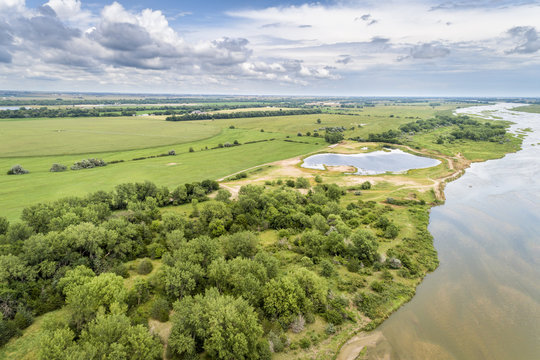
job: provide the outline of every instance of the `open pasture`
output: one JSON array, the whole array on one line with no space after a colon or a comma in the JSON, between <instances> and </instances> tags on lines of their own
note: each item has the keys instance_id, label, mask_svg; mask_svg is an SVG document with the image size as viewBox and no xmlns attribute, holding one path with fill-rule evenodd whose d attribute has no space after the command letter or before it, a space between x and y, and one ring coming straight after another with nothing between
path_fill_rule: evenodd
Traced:
<instances>
[{"instance_id":1,"label":"open pasture","mask_svg":"<svg viewBox=\"0 0 540 360\"><path fill-rule=\"evenodd\" d=\"M170 186L206 178L217 179L253 166L301 155L328 147L323 138L297 136L298 132L305 134L319 128L342 126L348 129L355 128L344 133L345 137L365 136L369 133L395 129L403 123L412 121L411 117L429 118L439 111L449 107L432 108L426 105L402 105L398 106L377 106L354 111L355 115L344 115L325 112L320 114L176 122L168 122L162 117L69 118L0 120L0 215L15 221L24 207L36 203L73 195L82 195L99 189L108 190L120 183L149 180L159 185ZM122 162L99 168L58 173L48 172L53 163L59 163L70 167L74 162L88 158L101 158L107 162L123 160ZM5 173L15 164L20 164L31 173L21 176L9 176ZM170 150L175 150L176 156L148 158L166 153ZM243 145L221 148L217 146L236 142ZM249 144L245 143L262 140L268 140Z\"/></svg>"}]
</instances>

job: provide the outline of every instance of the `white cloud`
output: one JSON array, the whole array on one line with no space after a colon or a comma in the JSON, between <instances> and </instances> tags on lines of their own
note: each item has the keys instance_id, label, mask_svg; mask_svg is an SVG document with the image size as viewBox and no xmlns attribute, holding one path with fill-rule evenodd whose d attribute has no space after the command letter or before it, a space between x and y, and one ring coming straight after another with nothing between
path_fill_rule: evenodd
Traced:
<instances>
[{"instance_id":1,"label":"white cloud","mask_svg":"<svg viewBox=\"0 0 540 360\"><path fill-rule=\"evenodd\" d=\"M105 84L133 86L154 83L174 87L180 84L215 88L232 89L245 82L261 80L265 83L300 87L315 84L334 84L370 71L406 71L412 73L427 69L442 72L513 69L523 64L529 66L540 65L538 25L540 6L524 1L506 7L482 6L483 0L469 4L461 1L447 2L438 7L428 0L377 2L340 1L333 5L311 4L227 12L228 21L189 26L182 18L179 25L188 30L180 33L176 27L178 16L166 18L164 10L155 9L131 10L116 1L92 12L79 0L49 0L43 8L27 9L23 0L0 0L0 76L9 78L60 79L76 79Z\"/></svg>"}]
</instances>

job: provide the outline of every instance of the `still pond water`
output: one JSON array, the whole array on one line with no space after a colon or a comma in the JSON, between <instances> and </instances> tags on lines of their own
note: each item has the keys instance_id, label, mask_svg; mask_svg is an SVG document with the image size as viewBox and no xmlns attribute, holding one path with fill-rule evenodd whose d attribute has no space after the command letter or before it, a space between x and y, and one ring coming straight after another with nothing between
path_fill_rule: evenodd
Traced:
<instances>
[{"instance_id":1,"label":"still pond water","mask_svg":"<svg viewBox=\"0 0 540 360\"><path fill-rule=\"evenodd\" d=\"M531 360L540 359L540 114L522 113L508 110L517 105L499 104L490 106L461 109L460 113L481 114L491 110L491 115L515 122L512 130L530 128L535 132L529 133L523 142L523 150L500 159L472 165L460 179L449 184L445 191L447 200L444 205L432 209L429 228L440 258L440 267L424 279L412 301L396 312L376 330L381 334L376 346L368 350L367 359L502 359Z\"/></svg>"},{"instance_id":2,"label":"still pond water","mask_svg":"<svg viewBox=\"0 0 540 360\"><path fill-rule=\"evenodd\" d=\"M355 174L364 175L370 175L381 174L387 172L392 172L394 173L406 171L412 169L426 168L438 165L440 161L430 158L417 156L398 150L390 151L377 151L369 153L355 154L336 154L330 153L313 155L305 159L301 166L305 168L325 170L325 165L330 166L352 166L358 169Z\"/></svg>"}]
</instances>

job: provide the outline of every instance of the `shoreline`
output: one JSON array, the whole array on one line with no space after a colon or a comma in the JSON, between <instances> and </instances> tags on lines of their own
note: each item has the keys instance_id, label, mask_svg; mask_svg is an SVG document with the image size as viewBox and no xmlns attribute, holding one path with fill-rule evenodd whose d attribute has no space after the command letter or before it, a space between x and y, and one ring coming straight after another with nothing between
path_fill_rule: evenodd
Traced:
<instances>
[{"instance_id":1,"label":"shoreline","mask_svg":"<svg viewBox=\"0 0 540 360\"><path fill-rule=\"evenodd\" d=\"M416 294L414 294L410 299L402 303L374 328L370 330L366 330L366 326L372 323L363 324L355 330L347 340L343 342L333 358L333 360L353 360L357 359L365 349L376 346L384 337L381 331L376 329L381 325L394 313L400 309L406 304L412 300ZM463 176L473 163L482 163L491 160L498 160L504 158L507 154L516 153L522 150L522 141L520 147L514 152L509 152L498 158L478 161L470 161L463 158L462 154L458 153L452 158L458 158L463 161L463 167L456 169L452 165L451 157L447 157L448 164L456 171L451 174L438 179L438 193L436 192L437 197L443 201L443 203L432 205L429 210L435 206L444 205L445 195L444 190L447 184L457 180ZM426 153L404 146L413 153L424 154ZM389 360L390 356L386 354L380 359ZM421 285L427 275L427 272L417 286ZM506 110L510 110L521 105L517 104L515 106ZM482 117L479 113L472 116ZM483 115L494 120L490 115ZM513 133L516 137L519 133Z\"/></svg>"}]
</instances>

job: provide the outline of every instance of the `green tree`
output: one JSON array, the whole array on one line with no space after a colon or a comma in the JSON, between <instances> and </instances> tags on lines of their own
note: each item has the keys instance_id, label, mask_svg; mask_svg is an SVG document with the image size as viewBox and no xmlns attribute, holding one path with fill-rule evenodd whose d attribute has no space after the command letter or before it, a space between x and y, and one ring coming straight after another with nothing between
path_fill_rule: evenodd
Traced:
<instances>
[{"instance_id":1,"label":"green tree","mask_svg":"<svg viewBox=\"0 0 540 360\"><path fill-rule=\"evenodd\" d=\"M225 255L228 259L231 259L239 256L247 258L251 258L256 255L259 239L254 233L247 231L244 232L239 232L222 238L223 247Z\"/></svg>"},{"instance_id":2,"label":"green tree","mask_svg":"<svg viewBox=\"0 0 540 360\"><path fill-rule=\"evenodd\" d=\"M370 231L361 229L354 232L350 239L352 244L349 248L351 255L360 260L369 264L373 263L377 259L378 255L377 253L378 245L377 239L375 237Z\"/></svg>"},{"instance_id":3,"label":"green tree","mask_svg":"<svg viewBox=\"0 0 540 360\"><path fill-rule=\"evenodd\" d=\"M76 326L80 329L86 323L93 319L99 310L105 313L110 313L112 305L125 305L125 301L127 296L127 292L123 284L123 278L112 273L103 273L96 277L89 277L86 281L82 280L82 284L75 286L68 285L63 288L66 295L66 303L72 312L72 318Z\"/></svg>"},{"instance_id":4,"label":"green tree","mask_svg":"<svg viewBox=\"0 0 540 360\"><path fill-rule=\"evenodd\" d=\"M187 297L174 304L174 313L171 320L173 325L168 342L168 346L171 357L175 359L196 358L197 353L204 351L210 359L259 359L258 341L263 332L254 309L243 299L219 294L215 288L206 291L205 295L198 295L194 297Z\"/></svg>"}]
</instances>

